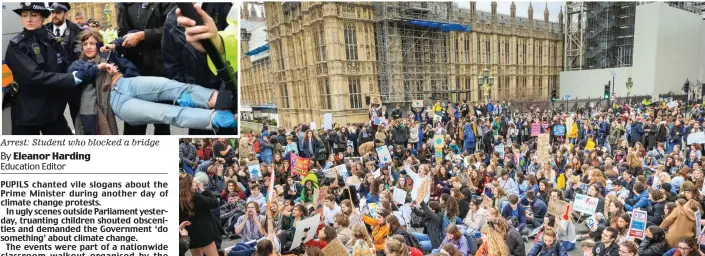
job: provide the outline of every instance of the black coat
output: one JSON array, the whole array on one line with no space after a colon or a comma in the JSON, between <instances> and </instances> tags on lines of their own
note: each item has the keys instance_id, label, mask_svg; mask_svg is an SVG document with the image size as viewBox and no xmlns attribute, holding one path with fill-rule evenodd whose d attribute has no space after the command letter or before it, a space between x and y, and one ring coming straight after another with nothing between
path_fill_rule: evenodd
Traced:
<instances>
[{"instance_id":1,"label":"black coat","mask_svg":"<svg viewBox=\"0 0 705 256\"><path fill-rule=\"evenodd\" d=\"M668 128L667 128L664 123L663 125L659 125L658 128L656 135L656 141L659 142L665 142L667 138L668 132Z\"/></svg>"},{"instance_id":2,"label":"black coat","mask_svg":"<svg viewBox=\"0 0 705 256\"><path fill-rule=\"evenodd\" d=\"M146 19L145 27L132 27L129 22L127 10L130 5L141 5L144 3L138 2L130 3L127 2L123 3L117 3L117 20L118 26L117 30L119 38L127 35L129 31L136 30L145 31L145 37L143 41L138 44L144 49L138 53L134 53L126 54L125 57L136 65L141 74L148 76L160 76L164 77L166 74L162 56L161 42L163 34L164 26L168 12L172 9L172 3L150 3L146 4L147 14L139 19Z\"/></svg>"},{"instance_id":3,"label":"black coat","mask_svg":"<svg viewBox=\"0 0 705 256\"><path fill-rule=\"evenodd\" d=\"M33 31L25 30L10 40L5 56L5 62L12 71L13 77L19 88L19 92L11 110L11 119L14 124L23 125L39 125L51 123L62 117L67 104L67 99L61 94L77 87L72 74L66 72L68 66L66 61L57 57L62 55L62 47L44 27Z\"/></svg>"},{"instance_id":4,"label":"black coat","mask_svg":"<svg viewBox=\"0 0 705 256\"><path fill-rule=\"evenodd\" d=\"M665 252L669 250L669 246L666 244L665 240L658 242L653 242L652 243L651 238L645 237L645 238L641 243L639 246L638 253L639 256L662 256Z\"/></svg>"},{"instance_id":5,"label":"black coat","mask_svg":"<svg viewBox=\"0 0 705 256\"><path fill-rule=\"evenodd\" d=\"M190 249L204 247L213 242L220 239L221 234L225 233L219 222L211 212L211 209L215 209L219 207L218 197L206 190L201 193L193 193L192 200L194 205L193 216L188 216L181 206L179 210L179 223L186 221L190 221L191 225L187 227L187 229L191 238Z\"/></svg>"},{"instance_id":6,"label":"black coat","mask_svg":"<svg viewBox=\"0 0 705 256\"><path fill-rule=\"evenodd\" d=\"M68 61L67 65L70 66L70 64L78 59L83 51L79 36L83 30L76 24L67 19L66 21L67 27L62 36L61 43L65 55ZM54 33L55 27L53 23L49 23L45 25L49 33Z\"/></svg>"},{"instance_id":7,"label":"black coat","mask_svg":"<svg viewBox=\"0 0 705 256\"><path fill-rule=\"evenodd\" d=\"M648 226L655 225L660 225L664 218L665 218L664 213L664 212L666 201L664 200L665 201L656 202L652 202L651 204L647 209L648 217L647 215L647 220Z\"/></svg>"}]
</instances>

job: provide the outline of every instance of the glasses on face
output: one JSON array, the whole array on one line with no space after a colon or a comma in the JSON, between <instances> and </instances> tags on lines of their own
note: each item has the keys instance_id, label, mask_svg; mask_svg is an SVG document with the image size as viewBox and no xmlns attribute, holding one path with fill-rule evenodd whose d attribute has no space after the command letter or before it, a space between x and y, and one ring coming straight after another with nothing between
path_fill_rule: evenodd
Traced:
<instances>
[{"instance_id":1,"label":"glasses on face","mask_svg":"<svg viewBox=\"0 0 705 256\"><path fill-rule=\"evenodd\" d=\"M692 250L691 248L687 247L683 247L679 246L678 249L684 251L688 251Z\"/></svg>"}]
</instances>

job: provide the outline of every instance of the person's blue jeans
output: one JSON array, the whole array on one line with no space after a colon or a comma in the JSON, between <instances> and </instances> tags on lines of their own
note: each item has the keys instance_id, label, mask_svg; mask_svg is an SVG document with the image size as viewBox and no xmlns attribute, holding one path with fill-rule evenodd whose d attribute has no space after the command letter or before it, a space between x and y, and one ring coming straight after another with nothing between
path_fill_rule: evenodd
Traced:
<instances>
[{"instance_id":1,"label":"person's blue jeans","mask_svg":"<svg viewBox=\"0 0 705 256\"><path fill-rule=\"evenodd\" d=\"M208 109L207 103L215 91L197 85L187 84L160 77L150 77L142 76L130 78L119 78L111 91L111 106L117 117L131 125L158 124L166 124L193 129L212 129L211 118L214 111ZM161 101L168 101L175 102L184 92L188 92L196 108L157 103Z\"/></svg>"},{"instance_id":2,"label":"person's blue jeans","mask_svg":"<svg viewBox=\"0 0 705 256\"><path fill-rule=\"evenodd\" d=\"M79 115L83 127L83 131L84 135L97 135L97 115Z\"/></svg>"},{"instance_id":3,"label":"person's blue jeans","mask_svg":"<svg viewBox=\"0 0 705 256\"><path fill-rule=\"evenodd\" d=\"M254 241L243 243L239 243L232 247L231 251L226 255L228 256L249 256L254 254L255 252L255 246L257 242L255 239Z\"/></svg>"},{"instance_id":4,"label":"person's blue jeans","mask_svg":"<svg viewBox=\"0 0 705 256\"><path fill-rule=\"evenodd\" d=\"M416 237L419 241L419 243L424 251L427 252L431 252L433 249L433 247L429 236L426 234L415 232L413 232L412 235Z\"/></svg>"},{"instance_id":5,"label":"person's blue jeans","mask_svg":"<svg viewBox=\"0 0 705 256\"><path fill-rule=\"evenodd\" d=\"M576 248L576 244L568 241L560 241L561 246L567 251L571 251Z\"/></svg>"}]
</instances>

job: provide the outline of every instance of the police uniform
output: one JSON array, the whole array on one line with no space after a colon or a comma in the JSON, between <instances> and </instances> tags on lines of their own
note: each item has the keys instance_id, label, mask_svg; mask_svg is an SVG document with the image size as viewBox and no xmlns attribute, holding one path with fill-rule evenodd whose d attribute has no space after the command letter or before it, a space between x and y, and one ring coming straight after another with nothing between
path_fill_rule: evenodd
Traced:
<instances>
[{"instance_id":1,"label":"police uniform","mask_svg":"<svg viewBox=\"0 0 705 256\"><path fill-rule=\"evenodd\" d=\"M63 50L64 58L67 63L66 67L68 67L79 58L82 51L82 47L79 36L83 29L68 19L65 19L66 27L62 34L58 35L57 32L58 27L51 22L46 25L47 30L54 35L55 40L61 44ZM79 86L74 90L67 90L65 93L67 97L71 118L75 124L80 105L81 90ZM52 10L68 12L71 8L70 4L66 2L55 2L50 4L49 10Z\"/></svg>"},{"instance_id":2,"label":"police uniform","mask_svg":"<svg viewBox=\"0 0 705 256\"><path fill-rule=\"evenodd\" d=\"M12 129L12 135L71 135L72 133L63 115L67 102L63 92L75 89L76 83L73 74L65 73L68 67L63 55L61 45L54 40L54 36L43 27L32 31L25 29L19 34L11 39L5 55L6 64L12 71L15 81L18 85L19 91L11 109ZM38 12L46 18L51 13L45 8L44 3L21 3L21 7L12 11L21 15L21 11L31 11Z\"/></svg>"}]
</instances>

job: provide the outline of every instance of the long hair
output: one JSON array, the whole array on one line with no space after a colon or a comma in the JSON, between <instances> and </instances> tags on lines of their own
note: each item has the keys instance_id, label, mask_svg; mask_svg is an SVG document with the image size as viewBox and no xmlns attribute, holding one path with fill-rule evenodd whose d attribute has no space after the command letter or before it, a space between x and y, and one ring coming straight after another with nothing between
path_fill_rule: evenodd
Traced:
<instances>
[{"instance_id":1,"label":"long hair","mask_svg":"<svg viewBox=\"0 0 705 256\"><path fill-rule=\"evenodd\" d=\"M258 241L255 248L255 256L267 256L271 255L274 251L274 249L273 245L271 241L267 239L263 239L259 241Z\"/></svg>"},{"instance_id":2,"label":"long hair","mask_svg":"<svg viewBox=\"0 0 705 256\"><path fill-rule=\"evenodd\" d=\"M190 175L186 175L185 177L180 180L179 187L179 201L181 209L189 216L195 216L194 210L193 195L192 185L193 187L193 179Z\"/></svg>"},{"instance_id":3,"label":"long hair","mask_svg":"<svg viewBox=\"0 0 705 256\"><path fill-rule=\"evenodd\" d=\"M487 225L482 229L482 233L487 236L488 251L488 255L510 255L509 250L504 240L504 234L492 227L492 225Z\"/></svg>"},{"instance_id":4,"label":"long hair","mask_svg":"<svg viewBox=\"0 0 705 256\"><path fill-rule=\"evenodd\" d=\"M447 217L449 220L455 220L455 217L459 215L459 209L458 205L457 200L445 192L444 194L442 194L441 198L443 202L443 207L444 207L446 211Z\"/></svg>"},{"instance_id":5,"label":"long hair","mask_svg":"<svg viewBox=\"0 0 705 256\"><path fill-rule=\"evenodd\" d=\"M409 249L408 248L405 244L398 241L399 240L392 239L387 241L386 242L385 247L385 251L388 253L392 253L395 255L410 255Z\"/></svg>"}]
</instances>

